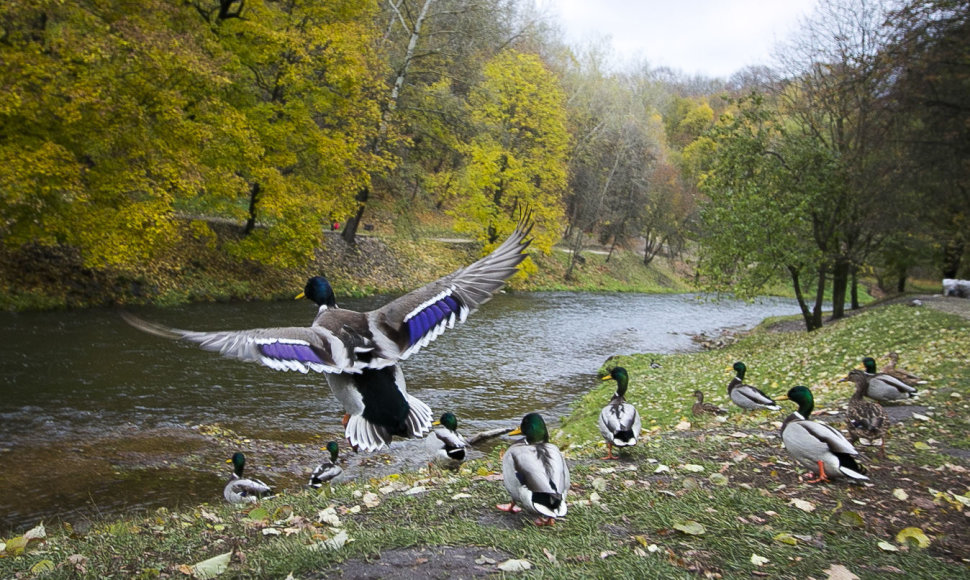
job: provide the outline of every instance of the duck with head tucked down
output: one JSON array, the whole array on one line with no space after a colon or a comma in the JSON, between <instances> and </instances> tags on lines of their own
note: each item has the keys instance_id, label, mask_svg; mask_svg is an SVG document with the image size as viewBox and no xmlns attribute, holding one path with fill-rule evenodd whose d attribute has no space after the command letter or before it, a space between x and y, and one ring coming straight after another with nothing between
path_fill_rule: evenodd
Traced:
<instances>
[{"instance_id":1,"label":"duck with head tucked down","mask_svg":"<svg viewBox=\"0 0 970 580\"><path fill-rule=\"evenodd\" d=\"M737 375L729 382L727 388L730 399L738 406L747 410L767 409L772 410L780 410L781 408L774 400L759 389L751 385L743 383L746 372L746 366L743 362L739 361L734 363L733 368Z\"/></svg>"},{"instance_id":2,"label":"duck with head tucked down","mask_svg":"<svg viewBox=\"0 0 970 580\"><path fill-rule=\"evenodd\" d=\"M814 407L814 399L811 391L806 386L795 386L784 396L778 397L778 400L790 400L798 404L798 411L792 413L784 420L781 431L784 447L796 460L810 468L817 477L808 481L812 483L843 477L859 481L867 481L866 470L857 462L858 452L840 432L829 425L809 419Z\"/></svg>"},{"instance_id":3,"label":"duck with head tucked down","mask_svg":"<svg viewBox=\"0 0 970 580\"><path fill-rule=\"evenodd\" d=\"M224 488L224 498L230 503L236 504L245 503L254 503L261 499L272 495L270 486L257 479L247 478L243 476L245 465L245 455L241 452L236 452L226 463L233 463L233 472L229 481Z\"/></svg>"},{"instance_id":4,"label":"duck with head tucked down","mask_svg":"<svg viewBox=\"0 0 970 580\"><path fill-rule=\"evenodd\" d=\"M868 385L865 395L881 403L890 403L905 400L916 396L917 389L891 375L877 371L875 360L871 357L866 357L862 360L868 377Z\"/></svg>"},{"instance_id":5,"label":"duck with head tucked down","mask_svg":"<svg viewBox=\"0 0 970 580\"><path fill-rule=\"evenodd\" d=\"M607 444L608 454L601 459L618 459L618 456L613 455L613 446L624 447L636 445L642 427L639 413L633 405L625 401L625 395L628 387L629 377L627 370L622 367L614 367L603 380L615 380L617 384L616 390L610 401L601 411L598 422L599 429Z\"/></svg>"},{"instance_id":6,"label":"duck with head tucked down","mask_svg":"<svg viewBox=\"0 0 970 580\"><path fill-rule=\"evenodd\" d=\"M329 454L329 459L325 459L315 468L311 474L308 486L314 489L320 489L324 483L331 481L342 473L342 468L337 464L339 449L338 445L334 440L327 443L326 448Z\"/></svg>"},{"instance_id":7,"label":"duck with head tucked down","mask_svg":"<svg viewBox=\"0 0 970 580\"><path fill-rule=\"evenodd\" d=\"M499 510L516 513L523 509L539 516L535 521L536 526L552 525L557 518L565 517L567 510L566 496L570 485L570 474L564 458L558 447L550 442L545 422L539 413L529 413L523 417L519 428L508 434L513 435L524 434L525 438L511 445L504 453L502 469L504 485L511 497L511 503L495 505Z\"/></svg>"},{"instance_id":8,"label":"duck with head tucked down","mask_svg":"<svg viewBox=\"0 0 970 580\"><path fill-rule=\"evenodd\" d=\"M404 376L398 364L416 353L446 330L461 322L493 296L518 269L519 264L527 257L526 250L530 243L531 217L527 213L511 235L491 253L477 261L369 312L358 312L337 307L331 284L323 277L311 277L301 295L318 304L318 312L311 326L208 332L176 329L145 321L124 312L123 317L136 328L161 336L191 342L227 357L261 364L276 370L324 373L333 393L344 407L345 436L355 450L374 451L390 444L393 436L421 437L431 430L432 413L427 405L407 392Z\"/></svg>"}]
</instances>

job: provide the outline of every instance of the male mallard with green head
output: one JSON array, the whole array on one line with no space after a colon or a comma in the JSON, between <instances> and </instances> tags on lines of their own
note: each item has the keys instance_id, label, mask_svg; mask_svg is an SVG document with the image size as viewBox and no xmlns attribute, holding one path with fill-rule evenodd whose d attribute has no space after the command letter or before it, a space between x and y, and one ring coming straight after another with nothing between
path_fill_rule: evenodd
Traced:
<instances>
[{"instance_id":1,"label":"male mallard with green head","mask_svg":"<svg viewBox=\"0 0 970 580\"><path fill-rule=\"evenodd\" d=\"M536 526L552 525L556 518L565 517L567 510L566 495L570 486L569 471L564 458L557 446L549 442L548 433L543 418L537 413L529 413L523 417L519 428L508 434L513 435L524 434L525 438L511 445L505 452L503 458L503 476L504 484L512 499L510 503L496 505L499 510L516 513L524 509L539 516L535 521Z\"/></svg>"},{"instance_id":2,"label":"male mallard with green head","mask_svg":"<svg viewBox=\"0 0 970 580\"><path fill-rule=\"evenodd\" d=\"M457 418L452 412L444 412L438 421L434 422L433 436L428 436L429 443L434 449L432 460L435 464L456 470L466 458L468 444L462 435L458 433L458 423Z\"/></svg>"},{"instance_id":3,"label":"male mallard with green head","mask_svg":"<svg viewBox=\"0 0 970 580\"><path fill-rule=\"evenodd\" d=\"M733 369L737 375L729 382L727 388L730 399L737 405L742 408L748 410L766 409L773 410L780 410L781 408L774 400L759 389L753 386L744 383L744 379L746 372L746 366L742 361L734 362Z\"/></svg>"},{"instance_id":4,"label":"male mallard with green head","mask_svg":"<svg viewBox=\"0 0 970 580\"><path fill-rule=\"evenodd\" d=\"M846 426L850 442L855 444L862 439L868 440L872 445L878 439L880 443L880 455L885 456L884 446L890 424L890 420L884 408L876 402L864 400L864 395L869 385L869 376L861 370L852 369L847 376L838 382L854 382L855 390L849 401L846 416Z\"/></svg>"},{"instance_id":5,"label":"male mallard with green head","mask_svg":"<svg viewBox=\"0 0 970 580\"><path fill-rule=\"evenodd\" d=\"M337 464L339 448L335 441L331 441L327 443L326 448L329 454L329 459L325 459L315 468L311 474L308 486L315 489L319 489L323 483L331 481L342 473L342 468Z\"/></svg>"},{"instance_id":6,"label":"male mallard with green head","mask_svg":"<svg viewBox=\"0 0 970 580\"><path fill-rule=\"evenodd\" d=\"M779 397L778 400L790 400L798 404L798 411L794 412L786 418L781 429L782 440L785 448L795 459L812 469L818 478L808 480L811 483L830 480L830 478L847 477L853 480L865 481L869 480L863 467L857 463L858 452L840 432L829 425L809 419L814 407L814 399L811 391L806 386L796 386L789 390L786 396Z\"/></svg>"},{"instance_id":7,"label":"male mallard with green head","mask_svg":"<svg viewBox=\"0 0 970 580\"><path fill-rule=\"evenodd\" d=\"M355 449L374 451L390 444L392 436L421 437L431 430L432 414L427 405L407 393L404 377L398 363L414 354L489 300L517 270L530 243L531 219L526 215L509 238L484 258L394 300L378 309L367 312L358 312L337 307L332 287L324 277L310 278L302 295L318 304L318 313L311 326L204 332L176 329L144 321L125 312L124 318L137 328L163 337L186 340L227 357L263 364L275 370L324 373L334 394L344 407L345 436Z\"/></svg>"},{"instance_id":8,"label":"male mallard with green head","mask_svg":"<svg viewBox=\"0 0 970 580\"><path fill-rule=\"evenodd\" d=\"M866 372L869 376L868 386L865 395L881 403L889 403L916 397L917 389L888 374L878 372L875 360L871 357L864 357L863 362Z\"/></svg>"},{"instance_id":9,"label":"male mallard with green head","mask_svg":"<svg viewBox=\"0 0 970 580\"><path fill-rule=\"evenodd\" d=\"M625 395L628 387L629 379L627 370L622 367L614 367L603 380L615 380L617 384L616 390L610 401L601 411L598 422L599 429L607 444L608 454L601 459L619 459L612 452L613 446L621 447L632 446L636 444L641 430L641 419L637 410L633 405L625 401Z\"/></svg>"},{"instance_id":10,"label":"male mallard with green head","mask_svg":"<svg viewBox=\"0 0 970 580\"><path fill-rule=\"evenodd\" d=\"M226 463L232 463L234 468L230 479L224 488L224 496L227 501L234 504L243 503L255 503L260 499L271 495L271 489L268 485L257 479L242 477L245 465L245 455L241 452L236 452Z\"/></svg>"}]
</instances>

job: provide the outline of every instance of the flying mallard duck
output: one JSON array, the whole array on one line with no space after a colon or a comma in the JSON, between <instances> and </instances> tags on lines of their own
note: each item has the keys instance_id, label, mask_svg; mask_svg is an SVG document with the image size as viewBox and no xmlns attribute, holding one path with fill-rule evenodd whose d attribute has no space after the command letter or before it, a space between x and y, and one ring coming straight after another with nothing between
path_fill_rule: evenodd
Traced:
<instances>
[{"instance_id":1,"label":"flying mallard duck","mask_svg":"<svg viewBox=\"0 0 970 580\"><path fill-rule=\"evenodd\" d=\"M335 441L331 441L327 443L326 448L330 455L330 458L323 461L314 469L307 486L318 490L324 483L332 480L342 473L342 468L337 463L339 447Z\"/></svg>"},{"instance_id":2,"label":"flying mallard duck","mask_svg":"<svg viewBox=\"0 0 970 580\"><path fill-rule=\"evenodd\" d=\"M889 403L914 397L917 392L916 388L888 374L877 372L875 360L871 357L866 357L862 360L870 380L865 395L881 403Z\"/></svg>"},{"instance_id":3,"label":"flying mallard duck","mask_svg":"<svg viewBox=\"0 0 970 580\"><path fill-rule=\"evenodd\" d=\"M497 508L503 511L517 513L523 508L539 516L535 521L536 526L552 525L557 517L565 517L567 510L566 495L570 485L568 468L558 447L548 442L548 433L543 418L537 413L529 413L523 417L519 428L508 434L513 435L524 434L525 438L511 445L506 451L503 458L503 473L504 485L513 500L507 504L497 504Z\"/></svg>"},{"instance_id":4,"label":"flying mallard duck","mask_svg":"<svg viewBox=\"0 0 970 580\"><path fill-rule=\"evenodd\" d=\"M734 403L740 407L747 410L765 409L776 410L781 410L780 406L776 404L774 400L757 388L743 383L746 370L746 366L742 361L734 362L733 369L737 374L729 383L727 388L729 396Z\"/></svg>"},{"instance_id":5,"label":"flying mallard duck","mask_svg":"<svg viewBox=\"0 0 970 580\"><path fill-rule=\"evenodd\" d=\"M696 401L692 406L692 414L697 417L707 414L718 415L722 415L727 414L727 411L711 403L705 403L703 392L699 390L695 390L693 394L696 400Z\"/></svg>"},{"instance_id":6,"label":"flying mallard duck","mask_svg":"<svg viewBox=\"0 0 970 580\"><path fill-rule=\"evenodd\" d=\"M344 408L345 436L355 449L374 451L390 444L392 436L421 437L431 429L432 415L427 405L407 393L403 373L397 363L411 356L457 322L464 322L467 316L492 297L517 270L531 241L527 237L531 229L530 216L526 215L508 239L484 258L394 300L380 308L369 312L357 312L337 307L332 287L324 277L310 278L299 298L304 296L319 305L318 313L311 326L204 332L170 328L123 313L125 319L139 329L168 338L187 340L226 357L259 363L276 370L325 373L331 389Z\"/></svg>"},{"instance_id":7,"label":"flying mallard duck","mask_svg":"<svg viewBox=\"0 0 970 580\"><path fill-rule=\"evenodd\" d=\"M864 400L864 396L869 384L869 376L861 370L854 369L849 372L847 376L838 382L846 382L850 381L855 383L855 390L849 401L846 416L846 426L850 442L854 444L861 439L867 439L872 445L878 439L880 443L880 455L885 456L884 446L890 423L889 418L884 408L876 402Z\"/></svg>"},{"instance_id":8,"label":"flying mallard duck","mask_svg":"<svg viewBox=\"0 0 970 580\"><path fill-rule=\"evenodd\" d=\"M890 362L881 369L880 372L894 377L910 386L915 387L916 385L925 384L927 381L918 376L913 373L898 367L898 362L899 356L897 352L893 351L886 355Z\"/></svg>"},{"instance_id":9,"label":"flying mallard duck","mask_svg":"<svg viewBox=\"0 0 970 580\"><path fill-rule=\"evenodd\" d=\"M227 501L234 504L243 503L255 503L260 499L271 495L271 489L268 485L257 479L243 478L243 472L245 465L245 455L241 452L236 452L227 463L233 463L234 469L231 478L224 488L224 496Z\"/></svg>"},{"instance_id":10,"label":"flying mallard duck","mask_svg":"<svg viewBox=\"0 0 970 580\"><path fill-rule=\"evenodd\" d=\"M818 476L808 482L813 483L843 476L856 480L868 480L864 468L857 463L858 452L839 431L824 423L808 420L814 408L814 400L811 392L806 386L796 386L789 390L786 396L778 397L778 400L790 400L798 404L799 408L785 419L781 429L781 434L784 446L795 459L811 468Z\"/></svg>"},{"instance_id":11,"label":"flying mallard duck","mask_svg":"<svg viewBox=\"0 0 970 580\"><path fill-rule=\"evenodd\" d=\"M624 398L628 387L629 377L625 368L615 366L603 380L615 380L617 384L616 390L610 401L601 411L598 422L599 429L607 444L608 454L601 459L619 459L611 453L613 446L621 447L632 446L636 444L641 430L641 419L637 410L632 404L626 402Z\"/></svg>"},{"instance_id":12,"label":"flying mallard duck","mask_svg":"<svg viewBox=\"0 0 970 580\"><path fill-rule=\"evenodd\" d=\"M456 416L450 412L445 412L438 421L433 423L436 427L433 431L434 437L429 436L429 442L435 449L432 461L440 466L455 469L465 460L468 444L464 438L457 432L458 424Z\"/></svg>"}]
</instances>

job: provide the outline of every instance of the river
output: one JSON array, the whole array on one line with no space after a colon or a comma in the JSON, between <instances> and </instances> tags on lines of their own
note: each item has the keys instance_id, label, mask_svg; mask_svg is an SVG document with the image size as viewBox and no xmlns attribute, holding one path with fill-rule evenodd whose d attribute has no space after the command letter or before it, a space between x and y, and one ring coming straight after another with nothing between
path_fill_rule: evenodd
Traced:
<instances>
[{"instance_id":1,"label":"river","mask_svg":"<svg viewBox=\"0 0 970 580\"><path fill-rule=\"evenodd\" d=\"M268 449L318 448L330 438L339 439L342 410L321 376L279 372L233 360L140 332L124 323L115 309L0 314L0 479L0 533L58 520L78 523L95 514L105 515L219 500L228 470L223 461L233 446L241 448L257 443ZM768 316L798 313L794 300L771 298L749 304L732 300L711 301L696 295L549 293L503 293L402 364L410 392L427 403L437 416L447 409L455 413L465 434L515 425L524 413L537 410L549 416L565 415L575 398L595 385L597 370L610 355L647 352L660 354L697 349L691 335L753 326ZM174 327L203 330L306 325L316 312L309 300L279 302L199 304L168 308L132 308L136 315ZM275 474L275 486L298 486L309 466L289 463L260 465L255 457L257 474ZM368 310L390 299L382 296L340 302L341 307Z\"/></svg>"}]
</instances>

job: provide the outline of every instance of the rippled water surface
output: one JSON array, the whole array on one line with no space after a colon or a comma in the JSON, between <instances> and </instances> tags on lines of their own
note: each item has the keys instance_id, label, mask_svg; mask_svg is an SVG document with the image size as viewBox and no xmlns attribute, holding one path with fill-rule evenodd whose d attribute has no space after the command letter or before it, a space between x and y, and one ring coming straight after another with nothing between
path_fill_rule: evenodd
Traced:
<instances>
[{"instance_id":1,"label":"rippled water surface","mask_svg":"<svg viewBox=\"0 0 970 580\"><path fill-rule=\"evenodd\" d=\"M242 437L303 444L339 434L342 411L322 376L279 372L256 365L223 359L212 353L142 333L123 322L114 309L95 309L86 311L18 314L0 313L0 471L7 482L0 497L0 530L32 524L45 516L69 519L94 510L113 512L132 507L218 501L221 479L213 470L176 469L171 457L195 454L216 464L226 450L211 448L192 426L219 424ZM593 387L597 370L610 355L643 352L665 353L695 349L690 335L755 325L767 316L798 313L794 300L766 299L753 304L731 301L712 302L693 295L599 294L563 293L501 294L403 364L410 392L426 402L437 415L448 409L457 414L467 434L515 423L526 412L537 410L553 415L564 413L575 396ZM133 310L139 316L174 327L209 330L309 324L316 310L308 300L264 303L204 304L162 309L144 308ZM340 302L341 307L365 310L380 306L388 297Z\"/></svg>"}]
</instances>

